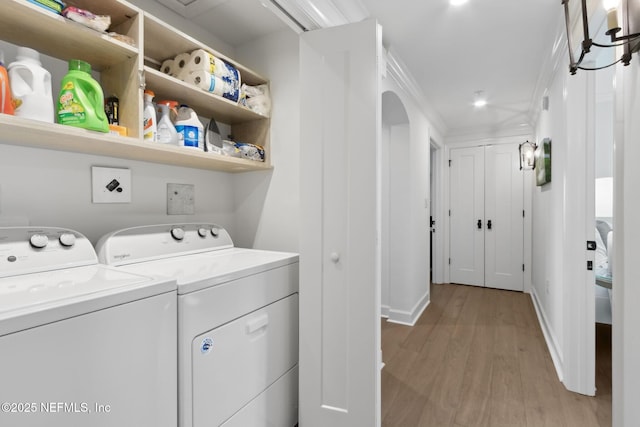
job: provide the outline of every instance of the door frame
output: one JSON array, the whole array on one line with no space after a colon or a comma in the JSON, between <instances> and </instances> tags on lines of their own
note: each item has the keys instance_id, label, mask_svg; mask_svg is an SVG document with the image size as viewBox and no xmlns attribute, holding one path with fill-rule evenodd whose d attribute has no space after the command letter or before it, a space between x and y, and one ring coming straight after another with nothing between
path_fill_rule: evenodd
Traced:
<instances>
[{"instance_id":1,"label":"door frame","mask_svg":"<svg viewBox=\"0 0 640 427\"><path fill-rule=\"evenodd\" d=\"M430 256L433 261L432 269L432 283L445 283L444 278L445 260L444 244L445 228L443 194L445 193L442 179L444 167L443 166L444 152L443 145L431 137L430 140L430 153L431 157L430 162L431 171L430 176L430 203L429 207L431 216L435 219L435 233L432 233L433 243L432 251Z\"/></svg>"},{"instance_id":2,"label":"door frame","mask_svg":"<svg viewBox=\"0 0 640 427\"><path fill-rule=\"evenodd\" d=\"M462 140L453 142L449 141L445 143L442 158L440 163L441 169L438 174L442 191L442 219L441 223L442 231L442 252L443 256L442 271L443 283L450 283L448 259L450 252L450 224L448 211L451 207L449 169L448 164L451 149L472 147L479 146L507 144L516 142L533 141L534 137L530 132L511 136ZM523 289L523 293L531 293L532 252L531 248L532 236L532 223L530 214L525 214L524 229L524 255L525 271ZM527 176L532 172L526 171L524 178L523 191L525 212L532 213L532 194L534 185L532 177Z\"/></svg>"}]
</instances>

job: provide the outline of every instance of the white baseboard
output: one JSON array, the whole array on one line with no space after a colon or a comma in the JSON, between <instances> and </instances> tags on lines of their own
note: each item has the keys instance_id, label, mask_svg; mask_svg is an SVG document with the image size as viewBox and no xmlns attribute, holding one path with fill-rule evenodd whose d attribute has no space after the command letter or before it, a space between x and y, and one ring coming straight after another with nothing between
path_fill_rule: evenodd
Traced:
<instances>
[{"instance_id":1,"label":"white baseboard","mask_svg":"<svg viewBox=\"0 0 640 427\"><path fill-rule=\"evenodd\" d=\"M410 326L414 326L416 322L422 313L430 303L430 296L429 292L426 292L413 308L411 311L396 310L389 308L387 321L391 322Z\"/></svg>"},{"instance_id":2,"label":"white baseboard","mask_svg":"<svg viewBox=\"0 0 640 427\"><path fill-rule=\"evenodd\" d=\"M389 316L390 307L387 305L382 305L381 308L381 317L384 318L388 318Z\"/></svg>"},{"instance_id":3,"label":"white baseboard","mask_svg":"<svg viewBox=\"0 0 640 427\"><path fill-rule=\"evenodd\" d=\"M563 365L561 351L554 334L548 322L544 311L542 308L538 299L536 288L532 285L531 290L531 295L534 307L549 351L559 379L563 383Z\"/></svg>"}]
</instances>

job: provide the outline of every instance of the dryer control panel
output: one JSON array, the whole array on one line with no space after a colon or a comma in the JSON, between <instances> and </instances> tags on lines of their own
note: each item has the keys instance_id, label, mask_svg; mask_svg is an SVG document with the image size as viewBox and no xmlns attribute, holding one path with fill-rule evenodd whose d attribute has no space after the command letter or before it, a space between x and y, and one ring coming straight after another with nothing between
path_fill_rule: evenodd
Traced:
<instances>
[{"instance_id":1,"label":"dryer control panel","mask_svg":"<svg viewBox=\"0 0 640 427\"><path fill-rule=\"evenodd\" d=\"M230 236L226 230L218 225L210 223L184 223L182 224L170 224L143 226L120 230L103 236L96 245L96 249L100 262L109 265L124 265L139 262L230 248L234 246Z\"/></svg>"},{"instance_id":2,"label":"dryer control panel","mask_svg":"<svg viewBox=\"0 0 640 427\"><path fill-rule=\"evenodd\" d=\"M49 227L0 227L0 277L7 277L30 273L97 264L97 257L95 251L87 238L78 232L68 229Z\"/></svg>"}]
</instances>

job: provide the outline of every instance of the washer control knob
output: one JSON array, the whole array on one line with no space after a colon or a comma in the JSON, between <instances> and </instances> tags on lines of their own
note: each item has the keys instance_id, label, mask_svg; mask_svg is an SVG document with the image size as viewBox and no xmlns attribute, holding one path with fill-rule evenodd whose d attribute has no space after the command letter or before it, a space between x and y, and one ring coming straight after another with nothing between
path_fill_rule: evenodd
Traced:
<instances>
[{"instance_id":1,"label":"washer control knob","mask_svg":"<svg viewBox=\"0 0 640 427\"><path fill-rule=\"evenodd\" d=\"M219 235L219 229L215 227L212 227L211 230L211 235L215 238L217 238Z\"/></svg>"},{"instance_id":2,"label":"washer control knob","mask_svg":"<svg viewBox=\"0 0 640 427\"><path fill-rule=\"evenodd\" d=\"M70 233L64 233L59 236L59 241L62 246L67 247L71 247L75 244L76 240L76 236L74 234Z\"/></svg>"},{"instance_id":3,"label":"washer control knob","mask_svg":"<svg viewBox=\"0 0 640 427\"><path fill-rule=\"evenodd\" d=\"M201 227L201 228L198 229L198 235L203 238L205 238L207 235L207 231L206 229Z\"/></svg>"},{"instance_id":4,"label":"washer control knob","mask_svg":"<svg viewBox=\"0 0 640 427\"><path fill-rule=\"evenodd\" d=\"M184 229L177 227L172 229L171 230L171 236L176 240L180 241L184 239L185 234Z\"/></svg>"},{"instance_id":5,"label":"washer control knob","mask_svg":"<svg viewBox=\"0 0 640 427\"><path fill-rule=\"evenodd\" d=\"M47 246L48 242L48 238L46 235L40 234L33 234L30 238L30 243L32 247L39 249L41 249Z\"/></svg>"}]
</instances>

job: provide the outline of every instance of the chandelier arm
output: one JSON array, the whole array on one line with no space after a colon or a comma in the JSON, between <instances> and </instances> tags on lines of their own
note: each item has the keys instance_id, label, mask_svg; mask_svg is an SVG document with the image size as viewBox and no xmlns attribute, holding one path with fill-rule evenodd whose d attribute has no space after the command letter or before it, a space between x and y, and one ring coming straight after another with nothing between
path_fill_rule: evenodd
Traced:
<instances>
[{"instance_id":1,"label":"chandelier arm","mask_svg":"<svg viewBox=\"0 0 640 427\"><path fill-rule=\"evenodd\" d=\"M583 70L590 71L594 71L603 69L611 67L621 62L622 60L622 58L612 63L601 67L591 68L583 67L579 66L576 68Z\"/></svg>"}]
</instances>

